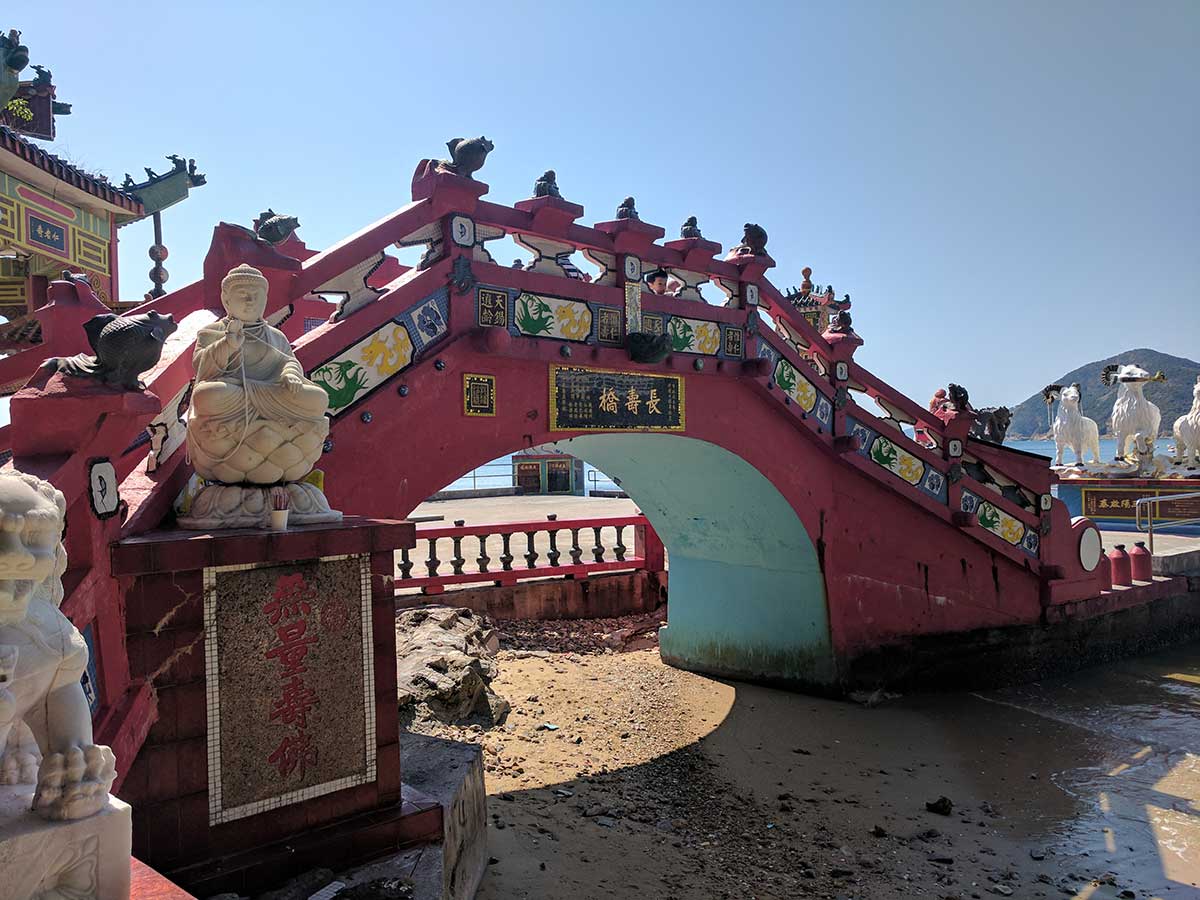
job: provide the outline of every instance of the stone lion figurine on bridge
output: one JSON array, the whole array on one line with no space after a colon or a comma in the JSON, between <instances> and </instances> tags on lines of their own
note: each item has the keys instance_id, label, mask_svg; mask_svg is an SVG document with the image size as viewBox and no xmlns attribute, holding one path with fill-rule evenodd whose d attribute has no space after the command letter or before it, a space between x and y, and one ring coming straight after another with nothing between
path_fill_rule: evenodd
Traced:
<instances>
[{"instance_id":1,"label":"stone lion figurine on bridge","mask_svg":"<svg viewBox=\"0 0 1200 900\"><path fill-rule=\"evenodd\" d=\"M198 333L193 359L195 382L187 431L187 447L195 472L205 483L178 524L185 528L202 529L266 526L272 507L271 486L286 487L292 522L300 524L338 520L318 486L304 481L321 455L329 428L327 392L308 380L285 335L263 319L268 297L268 282L260 271L244 263L230 271L221 282L221 299L227 315Z\"/></svg>"},{"instance_id":2,"label":"stone lion figurine on bridge","mask_svg":"<svg viewBox=\"0 0 1200 900\"><path fill-rule=\"evenodd\" d=\"M58 608L64 596L61 581L68 560L61 538L66 510L64 495L47 482L22 472L0 471L0 785L36 784L32 807L37 814L49 820L78 820L103 809L115 776L115 758L110 748L94 745L91 712L80 680L88 662L88 649L82 635Z\"/></svg>"}]
</instances>

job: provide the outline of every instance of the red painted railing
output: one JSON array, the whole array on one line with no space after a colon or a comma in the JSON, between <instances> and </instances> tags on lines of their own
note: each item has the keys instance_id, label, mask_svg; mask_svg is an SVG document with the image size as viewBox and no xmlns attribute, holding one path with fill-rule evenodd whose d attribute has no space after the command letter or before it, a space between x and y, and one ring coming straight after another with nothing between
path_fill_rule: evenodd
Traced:
<instances>
[{"instance_id":1,"label":"red painted railing","mask_svg":"<svg viewBox=\"0 0 1200 900\"><path fill-rule=\"evenodd\" d=\"M646 518L634 516L542 521L432 528L418 530L416 550L403 550L395 585L396 589L418 588L425 594L441 593L446 587L458 585L512 585L523 579L582 577L603 572L637 570L664 571L664 547Z\"/></svg>"}]
</instances>

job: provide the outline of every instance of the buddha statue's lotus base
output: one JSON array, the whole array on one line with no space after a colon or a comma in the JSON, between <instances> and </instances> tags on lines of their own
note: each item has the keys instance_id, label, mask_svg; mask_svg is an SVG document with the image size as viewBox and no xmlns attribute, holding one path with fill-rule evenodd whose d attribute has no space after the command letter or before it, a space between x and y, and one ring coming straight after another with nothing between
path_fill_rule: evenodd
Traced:
<instances>
[{"instance_id":1,"label":"buddha statue's lotus base","mask_svg":"<svg viewBox=\"0 0 1200 900\"><path fill-rule=\"evenodd\" d=\"M303 421L285 424L262 418L253 419L247 426L237 422L218 425L207 423L198 418L189 424L187 437L190 455L196 472L207 480L231 483L269 484L297 481L307 475L320 458L329 427L329 420L321 417L314 422Z\"/></svg>"},{"instance_id":2,"label":"buddha statue's lotus base","mask_svg":"<svg viewBox=\"0 0 1200 900\"><path fill-rule=\"evenodd\" d=\"M271 528L272 505L269 488L249 485L207 484L195 496L186 515L179 517L177 525L188 530L211 530L235 528ZM331 509L325 495L316 485L306 482L293 482L285 485L289 496L288 525L303 525L336 522L342 520L342 513Z\"/></svg>"}]
</instances>

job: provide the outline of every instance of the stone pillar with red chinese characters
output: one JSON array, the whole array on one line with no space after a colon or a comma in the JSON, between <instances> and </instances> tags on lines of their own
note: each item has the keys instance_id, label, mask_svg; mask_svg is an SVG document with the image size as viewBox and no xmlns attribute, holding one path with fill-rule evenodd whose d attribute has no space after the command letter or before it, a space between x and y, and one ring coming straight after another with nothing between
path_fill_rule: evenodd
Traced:
<instances>
[{"instance_id":1,"label":"stone pillar with red chinese characters","mask_svg":"<svg viewBox=\"0 0 1200 900\"><path fill-rule=\"evenodd\" d=\"M416 544L412 523L348 518L344 521L273 532L251 529L207 533L151 531L112 546L112 573L121 580L127 605L127 644L132 668L155 684L160 714L124 781L122 795L134 805L134 854L200 897L228 890L254 892L315 865L336 867L441 833L441 807L401 792L396 694L393 576L395 551Z\"/></svg>"}]
</instances>

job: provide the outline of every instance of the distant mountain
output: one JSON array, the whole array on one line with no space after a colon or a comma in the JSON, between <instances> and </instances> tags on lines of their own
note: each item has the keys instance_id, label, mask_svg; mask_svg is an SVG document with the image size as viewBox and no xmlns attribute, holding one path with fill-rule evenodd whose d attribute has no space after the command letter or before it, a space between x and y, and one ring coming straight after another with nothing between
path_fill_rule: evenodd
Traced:
<instances>
[{"instance_id":1,"label":"distant mountain","mask_svg":"<svg viewBox=\"0 0 1200 900\"><path fill-rule=\"evenodd\" d=\"M1200 373L1200 362L1173 356L1149 349L1133 349L1108 358L1091 362L1059 377L1050 379L1045 383L1068 385L1078 381L1081 385L1084 414L1097 422L1102 435L1109 432L1109 421L1118 386L1105 387L1099 378L1104 367L1111 364L1136 364L1153 374L1161 370L1167 377L1166 383L1148 383L1144 390L1145 397L1158 406L1162 414L1161 435L1170 435L1173 422L1191 408L1194 386ZM1039 392L1013 408L1013 417L1008 433L1011 438L1041 437L1049 432L1046 406Z\"/></svg>"}]
</instances>

